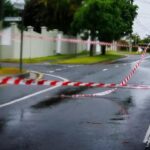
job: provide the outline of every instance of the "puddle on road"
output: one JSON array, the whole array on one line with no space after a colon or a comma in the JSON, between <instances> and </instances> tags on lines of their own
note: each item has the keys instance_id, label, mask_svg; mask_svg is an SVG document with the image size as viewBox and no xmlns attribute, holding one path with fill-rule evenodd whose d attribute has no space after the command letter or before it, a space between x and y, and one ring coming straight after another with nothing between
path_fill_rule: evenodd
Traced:
<instances>
[{"instance_id":1,"label":"puddle on road","mask_svg":"<svg viewBox=\"0 0 150 150\"><path fill-rule=\"evenodd\" d=\"M104 124L104 123L92 121L86 121L84 122L80 122L79 125L83 125L85 128L85 126L89 127L93 127L96 128L94 127L101 128Z\"/></svg>"},{"instance_id":2,"label":"puddle on road","mask_svg":"<svg viewBox=\"0 0 150 150\"><path fill-rule=\"evenodd\" d=\"M6 124L6 120L2 119L0 119L0 132L2 132Z\"/></svg>"},{"instance_id":3,"label":"puddle on road","mask_svg":"<svg viewBox=\"0 0 150 150\"><path fill-rule=\"evenodd\" d=\"M112 121L122 121L127 119L128 117L129 119L129 114L128 110L132 107L134 106L133 100L132 96L127 97L124 101L119 102L121 101L117 101L113 100L117 105L118 103L119 108L120 107L119 111L115 114L115 117L113 117L109 120Z\"/></svg>"},{"instance_id":4,"label":"puddle on road","mask_svg":"<svg viewBox=\"0 0 150 150\"><path fill-rule=\"evenodd\" d=\"M85 87L79 87L75 88L68 88L64 90L62 90L59 92L55 94L59 96L55 96L47 99L48 100L42 101L32 106L32 108L36 108L36 109L40 108L44 108L48 107L53 106L62 102L65 102L65 100L69 99L71 95L78 94L83 91L89 88ZM66 96L63 96L64 95Z\"/></svg>"},{"instance_id":5,"label":"puddle on road","mask_svg":"<svg viewBox=\"0 0 150 150\"><path fill-rule=\"evenodd\" d=\"M136 107L139 109L142 109L146 107L147 106L147 102L149 102L150 93L149 90L145 90L143 91L132 91L131 93L133 96L135 100L134 102Z\"/></svg>"},{"instance_id":6,"label":"puddle on road","mask_svg":"<svg viewBox=\"0 0 150 150\"><path fill-rule=\"evenodd\" d=\"M116 118L112 118L109 120L114 121L118 121L125 120L125 118L123 117L120 117Z\"/></svg>"},{"instance_id":7,"label":"puddle on road","mask_svg":"<svg viewBox=\"0 0 150 150\"><path fill-rule=\"evenodd\" d=\"M71 95L78 94L86 90L88 88L86 87L78 87L74 88L67 88L63 90L62 90L59 92L55 94L59 96L56 96L49 98L44 101L42 101L32 106L32 108L37 109L45 108L57 105L63 102L63 103L68 101L67 100L71 98ZM132 107L134 106L133 99L133 98L134 97L130 96L128 97L124 100L117 100L117 98L113 99L114 98L110 99L106 99L109 101L111 101L117 104L120 109L119 110L115 115L114 113L114 117L110 118L110 122L112 123L115 122L119 122L127 119L129 115L128 110ZM87 123L90 124L98 124L96 123ZM64 97L61 95L67 95L69 96L64 96Z\"/></svg>"}]
</instances>

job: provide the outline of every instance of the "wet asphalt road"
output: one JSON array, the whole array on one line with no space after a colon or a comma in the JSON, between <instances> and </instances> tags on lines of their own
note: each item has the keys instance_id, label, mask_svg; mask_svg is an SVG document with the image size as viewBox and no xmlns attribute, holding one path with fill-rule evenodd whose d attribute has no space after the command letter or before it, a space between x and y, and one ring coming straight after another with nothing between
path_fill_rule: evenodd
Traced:
<instances>
[{"instance_id":1,"label":"wet asphalt road","mask_svg":"<svg viewBox=\"0 0 150 150\"><path fill-rule=\"evenodd\" d=\"M108 90L109 89L84 88L58 87L54 89L49 89L52 87L40 87L32 86L28 87L22 86L2 86L0 89L0 106L18 99L19 102L11 104L5 107L0 107L0 150L144 150L144 146L142 142L150 122L150 92L145 90L119 89L109 95L97 98L80 98L76 99L70 98L60 98L61 94L92 94ZM28 65L23 66L27 69L38 71L45 73L44 78L47 79L54 80L52 79L63 80L59 77L75 81L83 81L87 82L91 81L96 82L112 82L119 83L134 65L134 62L139 59L139 56L131 56L110 64L78 65L50 65L46 63L42 64ZM150 58L147 58L140 67L129 83L146 84L150 84ZM4 66L8 66L9 64L1 64ZM49 88L46 92L42 90ZM11 64L11 65L15 66L15 64Z\"/></svg>"}]
</instances>

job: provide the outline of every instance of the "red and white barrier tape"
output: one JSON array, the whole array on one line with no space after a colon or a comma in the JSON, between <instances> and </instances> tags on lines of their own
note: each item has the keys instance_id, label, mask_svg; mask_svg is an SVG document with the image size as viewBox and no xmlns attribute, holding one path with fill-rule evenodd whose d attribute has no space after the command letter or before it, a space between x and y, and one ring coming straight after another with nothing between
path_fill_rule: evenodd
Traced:
<instances>
[{"instance_id":1,"label":"red and white barrier tape","mask_svg":"<svg viewBox=\"0 0 150 150\"><path fill-rule=\"evenodd\" d=\"M2 84L15 85L33 85L50 86L59 86L57 85L61 86L66 87L64 86L80 87L98 88L122 88L139 89L150 89L150 85L140 85L134 84L124 85L112 83L102 83L86 82L88 83L84 82L79 82L65 81L49 80L41 80L37 81L33 79L16 78L8 77L4 77L6 78L1 78L0 81L1 86ZM98 95L98 94L99 93L95 94ZM110 92L109 89L108 91Z\"/></svg>"},{"instance_id":2,"label":"red and white barrier tape","mask_svg":"<svg viewBox=\"0 0 150 150\"><path fill-rule=\"evenodd\" d=\"M127 85L128 82L134 74L138 68L145 57L145 55L149 46L149 44L145 49L142 55L141 54L141 59L138 61L137 62L134 67L129 73L130 74L126 76L120 84L108 83L110 84L101 83L97 83L89 82L91 83L75 82L69 81L65 82L59 81L51 81L43 80L36 82L32 79L26 80L19 78L14 78L8 77L0 80L0 84L5 84L22 85L43 85L58 86L56 85L65 86L74 86L78 87L80 86L91 87L108 88L116 88L114 89L103 92L95 94L88 94L84 95L87 97L88 96L97 96L106 95L111 93L117 90L117 88L127 88L146 89L150 89L150 87L149 86L141 85L136 86L134 85ZM74 39L58 38L50 38L46 36L39 36L29 35L25 35L25 37L30 38L38 38L46 40L55 42L56 41L68 42L73 43L80 43L88 44L110 45L108 46L112 45L112 43L95 41L86 41L78 39ZM17 35L13 35L15 39L16 38L20 37L17 33ZM127 45L121 45L117 44L117 46L119 46L130 47ZM82 97L83 97L83 95L79 95ZM1 37L1 33L0 35ZM77 96L79 96L78 94Z\"/></svg>"},{"instance_id":3,"label":"red and white barrier tape","mask_svg":"<svg viewBox=\"0 0 150 150\"><path fill-rule=\"evenodd\" d=\"M89 44L97 45L97 44L106 46L110 46L114 44L110 42L96 41L85 40L72 38L55 38L44 35L31 35L29 32L28 34L24 34L24 38L27 38L40 39L47 41L54 42L60 41L63 42L74 43ZM20 34L13 34L12 37L15 38L11 40L20 40ZM130 46L127 44L118 44L117 42L116 46L121 47L125 47L129 48ZM1 32L0 31L0 36L2 36L6 33ZM147 46L141 46L141 48L145 48ZM138 45L133 45L135 46L131 46L134 47L138 47Z\"/></svg>"},{"instance_id":4,"label":"red and white barrier tape","mask_svg":"<svg viewBox=\"0 0 150 150\"><path fill-rule=\"evenodd\" d=\"M150 86L144 85L127 85L128 82L134 74L142 62L145 57L148 47L149 49L149 44L144 50L143 54L141 56L140 60L138 61L137 62L133 68L129 73L129 75L124 78L122 82L118 85L119 84L105 84L105 86L104 87L108 85L109 88L114 88L115 86L115 89L110 90L94 94L80 94L71 96L74 98L77 97L97 97L110 94L116 91L118 87L119 88L125 88L140 89L150 89Z\"/></svg>"},{"instance_id":5,"label":"red and white barrier tape","mask_svg":"<svg viewBox=\"0 0 150 150\"><path fill-rule=\"evenodd\" d=\"M92 94L77 94L69 96L65 95L61 95L61 97L68 97L71 98L69 97L74 98L80 98L84 97L82 98L87 97L95 97L104 96L109 94L115 91L117 89L111 89L113 90L108 90L103 92Z\"/></svg>"},{"instance_id":6,"label":"red and white barrier tape","mask_svg":"<svg viewBox=\"0 0 150 150\"><path fill-rule=\"evenodd\" d=\"M88 82L89 83L80 82L64 81L58 81L41 80L37 81L33 79L29 79L17 78L7 77L5 78L0 79L0 84L4 84L17 85L39 85L54 86L60 85L61 86L69 86L82 87L80 86L85 87L97 87L101 88L108 87L114 87L117 85L113 83L109 84L100 83Z\"/></svg>"},{"instance_id":7,"label":"red and white barrier tape","mask_svg":"<svg viewBox=\"0 0 150 150\"><path fill-rule=\"evenodd\" d=\"M110 42L96 41L92 41L79 39L71 38L54 38L42 35L30 35L24 34L24 38L29 38L38 39L42 39L46 41L55 42L59 41L63 42L74 43L89 44L95 45L100 44L98 45L110 46L114 44ZM19 39L20 41L20 34L14 34L11 36L15 39L12 40L16 40ZM129 45L123 44L116 44L116 46L121 47L129 47ZM0 32L0 36L3 36L3 34L4 33ZM137 47L139 46L135 46L133 47Z\"/></svg>"},{"instance_id":8,"label":"red and white barrier tape","mask_svg":"<svg viewBox=\"0 0 150 150\"><path fill-rule=\"evenodd\" d=\"M25 39L26 38L41 39L52 42L56 42L59 41L63 42L74 43L78 44L79 43L84 44L88 44L97 45L97 44L106 46L110 46L114 43L108 42L98 41L94 41L86 40L71 38L54 38L46 36L41 35L37 36L39 35L24 35ZM117 44L117 46L124 47L129 47L129 45ZM20 35L16 34L14 34L15 39L16 38L20 38Z\"/></svg>"},{"instance_id":9,"label":"red and white barrier tape","mask_svg":"<svg viewBox=\"0 0 150 150\"><path fill-rule=\"evenodd\" d=\"M135 73L140 65L144 59L148 48L149 48L149 44L144 50L144 51L141 56L140 61L139 59L133 68L129 73L123 80L120 84L121 85L126 85L131 78Z\"/></svg>"},{"instance_id":10,"label":"red and white barrier tape","mask_svg":"<svg viewBox=\"0 0 150 150\"><path fill-rule=\"evenodd\" d=\"M28 34L30 35L24 34L25 39L26 38L41 39L45 40L46 41L55 42L59 41L64 42L73 43L90 44L95 45L100 44L98 45L110 46L114 44L112 42L98 41L85 40L72 38L58 38L50 37L42 35L34 35ZM125 47L129 48L130 46L126 44L118 44L117 42L116 46L121 47ZM20 35L18 34L14 34L13 37L18 38L20 39ZM134 46L131 47L136 47L137 49L138 45L134 45ZM145 48L147 46L141 46L141 48Z\"/></svg>"}]
</instances>

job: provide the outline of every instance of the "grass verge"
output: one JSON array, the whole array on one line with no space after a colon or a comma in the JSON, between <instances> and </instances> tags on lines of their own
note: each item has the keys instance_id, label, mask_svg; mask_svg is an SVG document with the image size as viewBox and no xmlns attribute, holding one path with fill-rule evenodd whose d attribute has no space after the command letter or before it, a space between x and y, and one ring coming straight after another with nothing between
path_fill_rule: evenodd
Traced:
<instances>
[{"instance_id":1,"label":"grass verge","mask_svg":"<svg viewBox=\"0 0 150 150\"><path fill-rule=\"evenodd\" d=\"M76 56L74 55L56 55L52 56L42 57L37 58L33 58L23 59L23 63L38 63L48 61L53 62L59 60L61 60L71 58ZM1 59L0 61L3 62L10 62L19 63L19 59Z\"/></svg>"},{"instance_id":2,"label":"grass verge","mask_svg":"<svg viewBox=\"0 0 150 150\"><path fill-rule=\"evenodd\" d=\"M48 61L54 64L90 64L102 62L106 62L115 60L120 58L124 56L124 55L131 54L136 54L134 53L124 52L120 52L109 51L106 55L102 55L90 57L88 56L87 52L82 54L83 53L76 55L59 55L44 57L29 59L23 59L23 63L38 63ZM19 63L19 59L2 59L4 60L0 60L2 62L15 62Z\"/></svg>"},{"instance_id":3,"label":"grass verge","mask_svg":"<svg viewBox=\"0 0 150 150\"><path fill-rule=\"evenodd\" d=\"M93 56L94 57L86 56L81 56L77 57L64 60L60 60L54 63L61 64L91 64L103 62L108 62L124 57L123 55L115 52L110 52L105 55Z\"/></svg>"},{"instance_id":4,"label":"grass verge","mask_svg":"<svg viewBox=\"0 0 150 150\"><path fill-rule=\"evenodd\" d=\"M0 76L4 75L8 75L17 74L24 73L26 71L19 72L21 71L17 68L0 68Z\"/></svg>"}]
</instances>

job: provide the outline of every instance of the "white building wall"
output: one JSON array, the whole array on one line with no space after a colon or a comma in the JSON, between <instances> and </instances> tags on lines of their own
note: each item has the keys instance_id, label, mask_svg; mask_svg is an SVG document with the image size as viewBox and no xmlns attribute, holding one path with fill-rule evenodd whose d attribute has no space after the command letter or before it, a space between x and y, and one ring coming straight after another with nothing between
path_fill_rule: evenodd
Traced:
<instances>
[{"instance_id":1,"label":"white building wall","mask_svg":"<svg viewBox=\"0 0 150 150\"><path fill-rule=\"evenodd\" d=\"M32 58L43 57L53 55L55 54L54 48L55 49L56 42L51 42L50 39L51 38L55 37L55 30L54 33L50 32L47 31L46 27L42 27L41 30L41 34L34 31L33 28L34 27L29 26L28 28L27 26L27 31L24 31L23 46L23 58ZM20 56L20 34L19 30L15 29L14 29L11 31L15 34L13 35L17 35L14 40L12 45L13 49L13 58L19 58Z\"/></svg>"},{"instance_id":2,"label":"white building wall","mask_svg":"<svg viewBox=\"0 0 150 150\"><path fill-rule=\"evenodd\" d=\"M77 38L72 36L65 35L61 32L56 29L55 30L47 31L47 28L45 27L41 27L41 33L38 33L34 31L33 27L29 26L27 27L27 31L24 31L23 42L23 58L27 58L29 59L33 58L49 56L57 54L74 54L82 52L84 50L89 50L90 44L88 43L77 43L67 42L62 41L62 38L69 39L77 39L81 40L79 36ZM10 31L11 41L9 45L0 44L0 58L3 59L8 59L6 58L15 59L19 59L20 57L20 31L15 23L12 23L11 26ZM90 43L90 38L89 41ZM1 38L1 34L0 36Z\"/></svg>"},{"instance_id":3,"label":"white building wall","mask_svg":"<svg viewBox=\"0 0 150 150\"><path fill-rule=\"evenodd\" d=\"M0 58L2 59L7 58L8 59L13 57L12 44L12 39L11 28L8 28L4 29L4 30L0 32Z\"/></svg>"},{"instance_id":4,"label":"white building wall","mask_svg":"<svg viewBox=\"0 0 150 150\"><path fill-rule=\"evenodd\" d=\"M61 53L64 54L76 54L77 52L77 43L66 42L62 42ZM63 38L68 39L74 39L76 38L71 36L65 35L63 35Z\"/></svg>"}]
</instances>

